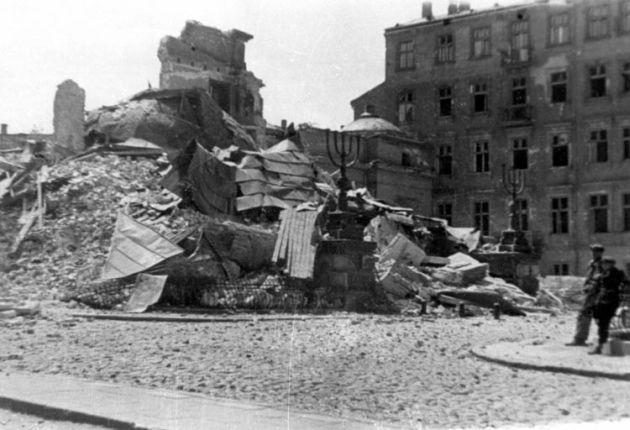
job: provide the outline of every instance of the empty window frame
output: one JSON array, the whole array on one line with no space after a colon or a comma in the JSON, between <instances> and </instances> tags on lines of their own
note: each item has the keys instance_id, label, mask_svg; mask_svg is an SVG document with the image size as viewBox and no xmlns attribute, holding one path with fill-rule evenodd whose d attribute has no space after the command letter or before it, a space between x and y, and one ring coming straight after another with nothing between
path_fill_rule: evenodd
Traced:
<instances>
[{"instance_id":1,"label":"empty window frame","mask_svg":"<svg viewBox=\"0 0 630 430\"><path fill-rule=\"evenodd\" d=\"M561 167L568 166L569 162L569 144L568 133L564 132L560 133L553 133L550 137L550 141L552 157L552 167Z\"/></svg>"},{"instance_id":2,"label":"empty window frame","mask_svg":"<svg viewBox=\"0 0 630 430\"><path fill-rule=\"evenodd\" d=\"M608 5L597 5L589 8L587 12L587 38L596 39L607 37L610 33L610 24L609 9Z\"/></svg>"},{"instance_id":3,"label":"empty window frame","mask_svg":"<svg viewBox=\"0 0 630 430\"><path fill-rule=\"evenodd\" d=\"M518 77L512 79L512 106L524 106L527 102L527 77Z\"/></svg>"},{"instance_id":4,"label":"empty window frame","mask_svg":"<svg viewBox=\"0 0 630 430\"><path fill-rule=\"evenodd\" d=\"M490 224L489 201L478 201L473 203L473 221L475 228L481 231L482 235L488 236L490 232Z\"/></svg>"},{"instance_id":5,"label":"empty window frame","mask_svg":"<svg viewBox=\"0 0 630 430\"><path fill-rule=\"evenodd\" d=\"M438 89L439 105L439 116L452 116L452 87L443 87Z\"/></svg>"},{"instance_id":6,"label":"empty window frame","mask_svg":"<svg viewBox=\"0 0 630 430\"><path fill-rule=\"evenodd\" d=\"M594 161L598 163L604 163L608 161L608 131L605 129L601 129L597 130L592 130L590 133L590 139L593 151L594 151Z\"/></svg>"},{"instance_id":7,"label":"empty window frame","mask_svg":"<svg viewBox=\"0 0 630 430\"><path fill-rule=\"evenodd\" d=\"M404 167L408 167L412 166L412 158L410 153L404 151L401 155L401 165Z\"/></svg>"},{"instance_id":8,"label":"empty window frame","mask_svg":"<svg viewBox=\"0 0 630 430\"><path fill-rule=\"evenodd\" d=\"M453 62L455 61L455 49L453 35L450 33L438 36L437 40L436 57L436 62L439 64Z\"/></svg>"},{"instance_id":9,"label":"empty window frame","mask_svg":"<svg viewBox=\"0 0 630 430\"><path fill-rule=\"evenodd\" d=\"M569 231L569 201L568 197L555 197L551 199L551 226L552 234L567 234Z\"/></svg>"},{"instance_id":10,"label":"empty window frame","mask_svg":"<svg viewBox=\"0 0 630 430\"><path fill-rule=\"evenodd\" d=\"M472 29L472 58L482 58L487 57L491 55L491 46L490 27L484 27L480 28Z\"/></svg>"},{"instance_id":11,"label":"empty window frame","mask_svg":"<svg viewBox=\"0 0 630 430\"><path fill-rule=\"evenodd\" d=\"M528 143L527 138L520 137L512 139L513 149L513 169L528 169Z\"/></svg>"},{"instance_id":12,"label":"empty window frame","mask_svg":"<svg viewBox=\"0 0 630 430\"><path fill-rule=\"evenodd\" d=\"M473 109L473 113L483 113L488 111L488 88L487 83L483 82L484 83L477 83L472 85L472 89L473 97L472 95Z\"/></svg>"},{"instance_id":13,"label":"empty window frame","mask_svg":"<svg viewBox=\"0 0 630 430\"><path fill-rule=\"evenodd\" d=\"M438 217L447 221L449 225L452 225L452 219L453 207L452 203L447 202L443 202L438 204Z\"/></svg>"},{"instance_id":14,"label":"empty window frame","mask_svg":"<svg viewBox=\"0 0 630 430\"><path fill-rule=\"evenodd\" d=\"M414 118L415 110L414 99L414 95L413 91L402 91L398 97L398 120L399 124L409 124L413 122Z\"/></svg>"},{"instance_id":15,"label":"empty window frame","mask_svg":"<svg viewBox=\"0 0 630 430\"><path fill-rule=\"evenodd\" d=\"M448 176L452 175L452 163L453 159L452 152L452 146L448 145L442 145L439 147L438 168L438 174Z\"/></svg>"},{"instance_id":16,"label":"empty window frame","mask_svg":"<svg viewBox=\"0 0 630 430\"><path fill-rule=\"evenodd\" d=\"M590 195L590 205L592 228L592 232L597 233L603 233L608 232L608 194L598 194L596 195Z\"/></svg>"},{"instance_id":17,"label":"empty window frame","mask_svg":"<svg viewBox=\"0 0 630 430\"><path fill-rule=\"evenodd\" d=\"M553 265L554 275L557 276L568 276L569 274L569 265L566 263L556 263Z\"/></svg>"},{"instance_id":18,"label":"empty window frame","mask_svg":"<svg viewBox=\"0 0 630 430\"><path fill-rule=\"evenodd\" d=\"M514 201L515 207L515 226L516 230L527 231L529 230L528 203L527 199L518 199Z\"/></svg>"},{"instance_id":19,"label":"empty window frame","mask_svg":"<svg viewBox=\"0 0 630 430\"><path fill-rule=\"evenodd\" d=\"M564 71L557 72L551 73L550 77L551 103L565 103L567 100L567 73L568 72Z\"/></svg>"},{"instance_id":20,"label":"empty window frame","mask_svg":"<svg viewBox=\"0 0 630 430\"><path fill-rule=\"evenodd\" d=\"M623 155L623 159L625 160L629 160L630 158L630 127L627 126L622 128L622 137Z\"/></svg>"},{"instance_id":21,"label":"empty window frame","mask_svg":"<svg viewBox=\"0 0 630 430\"><path fill-rule=\"evenodd\" d=\"M565 44L569 42L569 13L563 13L561 14L551 15L549 23L549 41L550 45L560 45Z\"/></svg>"},{"instance_id":22,"label":"empty window frame","mask_svg":"<svg viewBox=\"0 0 630 430\"><path fill-rule=\"evenodd\" d=\"M596 98L605 96L607 92L607 83L606 68L603 64L598 64L589 67L588 71L589 75L589 81L590 97Z\"/></svg>"},{"instance_id":23,"label":"empty window frame","mask_svg":"<svg viewBox=\"0 0 630 430\"><path fill-rule=\"evenodd\" d=\"M398 51L398 66L399 70L410 70L415 68L414 46L412 41L404 41L399 44Z\"/></svg>"},{"instance_id":24,"label":"empty window frame","mask_svg":"<svg viewBox=\"0 0 630 430\"><path fill-rule=\"evenodd\" d=\"M529 60L529 22L526 20L519 20L511 24L511 60L519 62L524 62Z\"/></svg>"},{"instance_id":25,"label":"empty window frame","mask_svg":"<svg viewBox=\"0 0 630 430\"><path fill-rule=\"evenodd\" d=\"M623 231L630 231L630 193L625 193L623 194L622 195L622 208L623 214L622 212L623 226Z\"/></svg>"},{"instance_id":26,"label":"empty window frame","mask_svg":"<svg viewBox=\"0 0 630 430\"><path fill-rule=\"evenodd\" d=\"M621 83L621 88L623 93L629 93L630 91L630 61L623 63L621 73L622 82Z\"/></svg>"},{"instance_id":27,"label":"empty window frame","mask_svg":"<svg viewBox=\"0 0 630 430\"><path fill-rule=\"evenodd\" d=\"M489 157L489 142L484 140L485 141L479 141L474 143L474 166L475 172L479 173L490 172Z\"/></svg>"}]
</instances>

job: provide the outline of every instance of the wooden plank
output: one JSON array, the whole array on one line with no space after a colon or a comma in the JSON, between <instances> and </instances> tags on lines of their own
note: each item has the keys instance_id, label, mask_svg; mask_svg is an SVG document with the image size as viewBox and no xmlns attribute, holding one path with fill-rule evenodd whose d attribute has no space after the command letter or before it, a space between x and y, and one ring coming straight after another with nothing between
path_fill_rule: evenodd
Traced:
<instances>
[{"instance_id":1,"label":"wooden plank","mask_svg":"<svg viewBox=\"0 0 630 430\"><path fill-rule=\"evenodd\" d=\"M296 270L300 270L298 265L300 256L301 244L303 239L304 223L304 218L301 213L294 212L294 217L295 221L293 225L293 231L291 236L292 244L291 253L291 257L290 274L294 274Z\"/></svg>"},{"instance_id":2,"label":"wooden plank","mask_svg":"<svg viewBox=\"0 0 630 430\"><path fill-rule=\"evenodd\" d=\"M292 218L292 222L290 232L288 239L289 241L288 245L287 258L287 271L291 277L294 269L294 261L296 257L296 251L295 253L296 244L296 240L299 239L299 236L296 237L296 233L298 234L299 230L300 218L298 213L294 211Z\"/></svg>"},{"instance_id":3,"label":"wooden plank","mask_svg":"<svg viewBox=\"0 0 630 430\"><path fill-rule=\"evenodd\" d=\"M292 209L287 209L287 215L286 213L287 220L287 224L280 251L280 258L284 258L288 265L289 256L288 253L288 248L289 244L290 236L292 232L292 225L294 218L293 216L294 212Z\"/></svg>"},{"instance_id":4,"label":"wooden plank","mask_svg":"<svg viewBox=\"0 0 630 430\"><path fill-rule=\"evenodd\" d=\"M285 217L286 209L280 213L280 217L281 223L276 242L274 248L274 252L272 258L272 262L275 263L278 261L283 240L286 229L286 224Z\"/></svg>"},{"instance_id":5,"label":"wooden plank","mask_svg":"<svg viewBox=\"0 0 630 430\"><path fill-rule=\"evenodd\" d=\"M19 248L24 239L37 218L38 214L38 207L36 204L26 218L25 222L14 241L14 242L11 248L11 253L15 253Z\"/></svg>"},{"instance_id":6,"label":"wooden plank","mask_svg":"<svg viewBox=\"0 0 630 430\"><path fill-rule=\"evenodd\" d=\"M314 212L308 212L304 213L305 222L305 226L303 234L303 239L300 262L300 266L299 277L303 279L309 277L309 263L311 251L311 242L313 231L313 216Z\"/></svg>"},{"instance_id":7,"label":"wooden plank","mask_svg":"<svg viewBox=\"0 0 630 430\"><path fill-rule=\"evenodd\" d=\"M308 233L308 212L300 212L299 215L302 227L299 233L300 239L298 244L296 264L294 270L294 277L298 278L302 278L304 259L306 249L305 245L307 241L306 237Z\"/></svg>"},{"instance_id":8,"label":"wooden plank","mask_svg":"<svg viewBox=\"0 0 630 430\"><path fill-rule=\"evenodd\" d=\"M317 249L317 245L309 241L309 251L307 263L307 271L305 275L306 278L312 278L314 274L314 267ZM317 227L318 212L313 212L311 216L311 233L308 240L312 239Z\"/></svg>"}]
</instances>

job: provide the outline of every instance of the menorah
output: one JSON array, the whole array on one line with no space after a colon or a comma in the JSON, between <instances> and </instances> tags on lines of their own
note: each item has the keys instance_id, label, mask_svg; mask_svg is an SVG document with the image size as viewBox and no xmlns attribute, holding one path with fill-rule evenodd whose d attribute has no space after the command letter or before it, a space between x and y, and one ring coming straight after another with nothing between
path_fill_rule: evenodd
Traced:
<instances>
[{"instance_id":1,"label":"menorah","mask_svg":"<svg viewBox=\"0 0 630 430\"><path fill-rule=\"evenodd\" d=\"M521 226L517 226L517 211L516 202L517 196L523 193L525 186L525 179L523 170L512 168L507 171L505 164L502 165L503 186L507 193L511 196L510 209L510 229L516 231Z\"/></svg>"},{"instance_id":2,"label":"menorah","mask_svg":"<svg viewBox=\"0 0 630 430\"><path fill-rule=\"evenodd\" d=\"M360 137L357 135L351 135L341 132L326 130L326 147L329 158L332 164L339 169L339 178L336 183L339 189L338 202L337 207L339 211L347 211L347 193L351 188L350 183L346 171L356 163L358 159Z\"/></svg>"}]
</instances>

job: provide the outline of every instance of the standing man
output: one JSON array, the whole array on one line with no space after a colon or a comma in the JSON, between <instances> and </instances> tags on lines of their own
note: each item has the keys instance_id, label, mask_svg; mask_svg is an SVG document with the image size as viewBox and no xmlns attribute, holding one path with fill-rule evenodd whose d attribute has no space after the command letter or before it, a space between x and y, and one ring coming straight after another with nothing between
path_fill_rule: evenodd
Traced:
<instances>
[{"instance_id":1,"label":"standing man","mask_svg":"<svg viewBox=\"0 0 630 430\"><path fill-rule=\"evenodd\" d=\"M598 345L588 354L601 354L603 345L607 342L610 322L616 311L620 302L620 292L622 284L625 279L624 273L615 267L615 260L610 257L606 256L602 258L602 265L603 271L597 282L595 301L593 308L593 317L596 321L598 326Z\"/></svg>"},{"instance_id":2,"label":"standing man","mask_svg":"<svg viewBox=\"0 0 630 430\"><path fill-rule=\"evenodd\" d=\"M590 247L592 254L592 259L589 263L588 271L583 289L585 296L583 304L578 314L575 334L572 342L565 344L568 346L586 346L587 341L590 329L591 321L593 317L592 313L597 291L596 285L598 279L602 272L602 258L604 250L603 246L599 244L592 244Z\"/></svg>"}]
</instances>

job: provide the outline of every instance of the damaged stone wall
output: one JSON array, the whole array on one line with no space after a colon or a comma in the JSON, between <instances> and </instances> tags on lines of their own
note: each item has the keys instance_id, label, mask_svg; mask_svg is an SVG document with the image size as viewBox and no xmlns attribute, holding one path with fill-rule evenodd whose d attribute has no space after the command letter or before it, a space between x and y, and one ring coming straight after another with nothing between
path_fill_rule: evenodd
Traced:
<instances>
[{"instance_id":1,"label":"damaged stone wall","mask_svg":"<svg viewBox=\"0 0 630 430\"><path fill-rule=\"evenodd\" d=\"M179 37L166 36L162 38L158 51L158 57L161 63L160 80L160 89L178 89L201 88L209 91L222 109L226 111L240 123L249 129L252 134L262 136L266 122L263 117L263 101L259 90L264 86L263 82L247 69L245 61L245 43L254 37L239 30L231 30L226 32L207 26L195 21L187 21Z\"/></svg>"},{"instance_id":2,"label":"damaged stone wall","mask_svg":"<svg viewBox=\"0 0 630 430\"><path fill-rule=\"evenodd\" d=\"M55 95L53 108L54 112L54 117L53 121L54 129L54 139L57 144L71 152L81 152L84 148L84 119L85 91L78 84L71 80L67 80L59 84Z\"/></svg>"}]
</instances>

